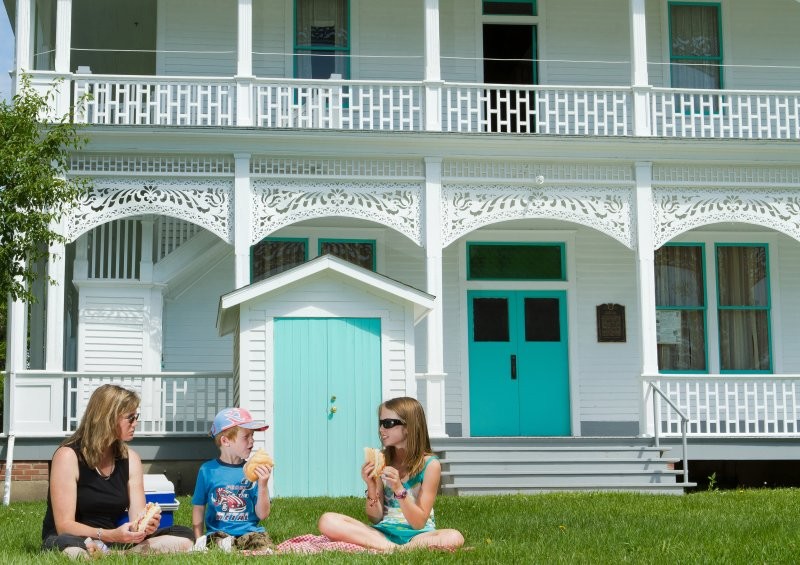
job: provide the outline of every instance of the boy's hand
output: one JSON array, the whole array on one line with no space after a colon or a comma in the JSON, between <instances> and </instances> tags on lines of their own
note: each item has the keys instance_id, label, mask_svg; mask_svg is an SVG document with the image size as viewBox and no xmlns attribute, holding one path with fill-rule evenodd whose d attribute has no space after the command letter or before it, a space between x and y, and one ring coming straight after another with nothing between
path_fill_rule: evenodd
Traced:
<instances>
[{"instance_id":1,"label":"boy's hand","mask_svg":"<svg viewBox=\"0 0 800 565\"><path fill-rule=\"evenodd\" d=\"M271 476L272 468L265 464L255 466L253 470L257 476L257 482L261 485L266 484Z\"/></svg>"}]
</instances>

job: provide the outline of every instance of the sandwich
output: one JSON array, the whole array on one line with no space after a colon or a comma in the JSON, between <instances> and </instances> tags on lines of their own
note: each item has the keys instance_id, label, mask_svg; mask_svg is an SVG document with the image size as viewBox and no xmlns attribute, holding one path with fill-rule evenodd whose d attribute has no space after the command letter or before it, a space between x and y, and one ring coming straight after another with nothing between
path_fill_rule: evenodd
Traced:
<instances>
[{"instance_id":1,"label":"sandwich","mask_svg":"<svg viewBox=\"0 0 800 565\"><path fill-rule=\"evenodd\" d=\"M259 465L266 465L270 468L274 467L274 460L267 452L262 449L258 449L250 458L246 463L244 467L244 472L247 479L251 481L257 481L259 478L255 470Z\"/></svg>"},{"instance_id":2,"label":"sandwich","mask_svg":"<svg viewBox=\"0 0 800 565\"><path fill-rule=\"evenodd\" d=\"M148 502L138 518L134 523L131 529L137 532L144 532L149 522L156 514L161 512L161 508L158 503Z\"/></svg>"},{"instance_id":3,"label":"sandwich","mask_svg":"<svg viewBox=\"0 0 800 565\"><path fill-rule=\"evenodd\" d=\"M369 476L375 478L380 476L386 465L384 455L382 451L378 449L369 447L365 447L364 450L365 462L369 463L373 463L374 467Z\"/></svg>"}]
</instances>

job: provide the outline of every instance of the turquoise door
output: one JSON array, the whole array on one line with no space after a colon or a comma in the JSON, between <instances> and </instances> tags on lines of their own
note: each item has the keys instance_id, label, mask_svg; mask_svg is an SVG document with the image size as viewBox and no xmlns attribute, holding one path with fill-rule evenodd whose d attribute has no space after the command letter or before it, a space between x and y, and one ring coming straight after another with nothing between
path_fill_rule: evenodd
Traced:
<instances>
[{"instance_id":1,"label":"turquoise door","mask_svg":"<svg viewBox=\"0 0 800 565\"><path fill-rule=\"evenodd\" d=\"M276 474L275 491L278 496L350 496L363 494L363 484L359 472L365 446L377 446L376 409L381 400L381 371L380 320L371 318L277 318L274 325L275 363L275 415L274 419Z\"/></svg>"},{"instance_id":2,"label":"turquoise door","mask_svg":"<svg viewBox=\"0 0 800 565\"><path fill-rule=\"evenodd\" d=\"M569 378L566 315L566 293L562 291L470 291L468 295L469 343L470 420L471 436L561 436L570 434Z\"/></svg>"}]
</instances>

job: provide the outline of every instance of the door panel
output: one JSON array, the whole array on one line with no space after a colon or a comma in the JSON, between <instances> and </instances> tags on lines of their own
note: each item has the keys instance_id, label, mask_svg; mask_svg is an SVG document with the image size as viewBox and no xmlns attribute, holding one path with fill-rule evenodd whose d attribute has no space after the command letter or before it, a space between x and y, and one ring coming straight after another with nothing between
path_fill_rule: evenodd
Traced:
<instances>
[{"instance_id":1,"label":"door panel","mask_svg":"<svg viewBox=\"0 0 800 565\"><path fill-rule=\"evenodd\" d=\"M275 451L281 467L276 472L276 492L281 496L344 496L360 494L364 489L358 470L363 457L363 446L376 444L375 410L381 399L380 319L368 318L284 318L275 320Z\"/></svg>"},{"instance_id":2,"label":"door panel","mask_svg":"<svg viewBox=\"0 0 800 565\"><path fill-rule=\"evenodd\" d=\"M566 294L562 291L525 292L521 291L474 291L468 293L470 395L471 436L570 435L569 376L566 318ZM498 330L504 317L508 319L508 334L506 340ZM487 327L494 331L495 335L490 334Z\"/></svg>"}]
</instances>

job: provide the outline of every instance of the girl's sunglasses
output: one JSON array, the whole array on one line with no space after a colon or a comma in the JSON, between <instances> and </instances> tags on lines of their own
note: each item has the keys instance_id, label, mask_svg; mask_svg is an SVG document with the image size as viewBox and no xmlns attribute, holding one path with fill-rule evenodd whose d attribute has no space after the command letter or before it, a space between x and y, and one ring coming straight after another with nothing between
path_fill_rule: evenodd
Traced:
<instances>
[{"instance_id":1,"label":"girl's sunglasses","mask_svg":"<svg viewBox=\"0 0 800 565\"><path fill-rule=\"evenodd\" d=\"M398 425L405 425L404 421L398 419L388 418L379 420L379 426L385 429L390 429Z\"/></svg>"},{"instance_id":2,"label":"girl's sunglasses","mask_svg":"<svg viewBox=\"0 0 800 565\"><path fill-rule=\"evenodd\" d=\"M136 421L138 421L140 417L140 413L136 412L138 413L131 414L127 416L122 416L131 424L132 424Z\"/></svg>"}]
</instances>

